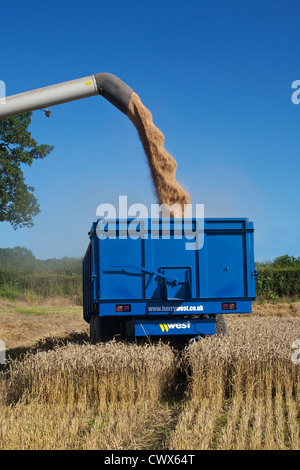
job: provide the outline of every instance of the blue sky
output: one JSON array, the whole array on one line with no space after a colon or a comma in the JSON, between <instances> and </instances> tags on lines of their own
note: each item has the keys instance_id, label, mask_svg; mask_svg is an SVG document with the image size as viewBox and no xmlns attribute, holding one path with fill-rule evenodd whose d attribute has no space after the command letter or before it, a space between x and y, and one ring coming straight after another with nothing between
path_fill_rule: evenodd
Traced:
<instances>
[{"instance_id":1,"label":"blue sky","mask_svg":"<svg viewBox=\"0 0 300 470\"><path fill-rule=\"evenodd\" d=\"M1 4L1 53L0 80L5 81L9 95L102 72L109 72L118 76L134 89L151 112L155 123L165 135L165 146L178 162L177 179L191 195L191 202L205 204L205 217L249 217L255 224L255 255L257 260L269 259L285 254L300 256L299 179L300 107L291 103L292 81L300 79L298 52L300 5L298 1L259 0L137 0L83 1L49 0L45 2L25 0ZM55 145L55 150L46 158L24 168L27 183L34 187L42 211L35 219L35 227L15 230L7 223L0 223L0 247L26 246L39 258L71 256L83 256L88 243L88 231L96 216L96 207L102 203L117 204L119 195L128 195L128 205L138 202L148 205L156 202L145 156L136 131L129 119L100 96L52 107L52 116L48 120L41 111L34 112L30 131L37 142Z\"/></svg>"}]
</instances>

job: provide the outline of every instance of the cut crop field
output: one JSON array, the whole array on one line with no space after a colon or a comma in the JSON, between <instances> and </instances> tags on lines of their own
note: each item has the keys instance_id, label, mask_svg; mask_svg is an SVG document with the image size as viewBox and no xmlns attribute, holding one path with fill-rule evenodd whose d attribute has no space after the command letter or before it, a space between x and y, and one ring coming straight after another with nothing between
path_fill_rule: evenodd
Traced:
<instances>
[{"instance_id":1,"label":"cut crop field","mask_svg":"<svg viewBox=\"0 0 300 470\"><path fill-rule=\"evenodd\" d=\"M89 449L132 450L136 449L159 450L236 449L300 449L300 365L294 360L300 357L292 344L300 338L300 303L255 305L254 315L231 315L228 321L229 336L206 337L180 350L165 342L133 343L115 340L105 344L89 344L86 327L81 318L81 308L68 305L35 305L15 304L2 301L0 308L1 325L0 338L8 344L8 360L0 375L0 449Z\"/></svg>"}]
</instances>

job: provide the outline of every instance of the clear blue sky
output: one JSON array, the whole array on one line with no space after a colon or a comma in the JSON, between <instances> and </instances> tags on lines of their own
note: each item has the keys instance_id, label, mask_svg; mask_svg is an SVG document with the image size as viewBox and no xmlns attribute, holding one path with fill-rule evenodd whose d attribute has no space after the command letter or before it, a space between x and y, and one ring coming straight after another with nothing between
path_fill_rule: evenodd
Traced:
<instances>
[{"instance_id":1,"label":"clear blue sky","mask_svg":"<svg viewBox=\"0 0 300 470\"><path fill-rule=\"evenodd\" d=\"M192 204L204 203L206 217L247 217L255 222L255 256L258 261L287 254L300 256L299 179L300 107L291 103L292 82L299 79L300 2L292 0L151 0L29 1L2 2L0 35L1 51L0 79L5 81L9 95L101 72L109 72L118 76L135 90L152 113L155 123L165 135L165 146L178 162L177 179L190 194ZM119 195L127 195L129 204L139 202L148 205L156 202L145 156L136 131L129 119L100 96L52 107L52 116L48 120L41 111L35 111L30 130L38 142L54 145L55 149L50 156L24 169L27 183L33 186L42 211L35 219L35 226L14 231L8 223L0 223L0 247L26 246L39 258L71 256L83 256L88 243L88 233L99 203L117 203Z\"/></svg>"}]
</instances>

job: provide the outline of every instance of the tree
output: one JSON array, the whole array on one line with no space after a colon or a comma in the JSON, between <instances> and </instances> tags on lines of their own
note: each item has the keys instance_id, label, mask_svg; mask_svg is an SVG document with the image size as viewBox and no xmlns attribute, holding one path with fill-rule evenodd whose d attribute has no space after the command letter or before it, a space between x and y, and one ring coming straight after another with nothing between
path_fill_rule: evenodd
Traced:
<instances>
[{"instance_id":1,"label":"tree","mask_svg":"<svg viewBox=\"0 0 300 470\"><path fill-rule=\"evenodd\" d=\"M286 254L287 255L285 255L275 258L274 262L273 260L273 265L277 267L295 267L300 265L300 257L296 258L297 257L291 256Z\"/></svg>"},{"instance_id":2,"label":"tree","mask_svg":"<svg viewBox=\"0 0 300 470\"><path fill-rule=\"evenodd\" d=\"M12 248L0 248L0 267L10 270L18 270L22 269L22 271L29 272L34 272L36 265L37 261L31 250L29 250L24 247L19 246Z\"/></svg>"},{"instance_id":3,"label":"tree","mask_svg":"<svg viewBox=\"0 0 300 470\"><path fill-rule=\"evenodd\" d=\"M30 112L0 120L0 222L5 221L10 222L14 229L25 226L29 227L33 226L33 217L37 215L40 211L37 200L33 194L34 188L25 183L24 176L21 167L22 164L31 166L34 160L46 157L53 150L54 146L44 145L38 145L36 141L32 138L28 128L31 122L32 113Z\"/></svg>"}]
</instances>

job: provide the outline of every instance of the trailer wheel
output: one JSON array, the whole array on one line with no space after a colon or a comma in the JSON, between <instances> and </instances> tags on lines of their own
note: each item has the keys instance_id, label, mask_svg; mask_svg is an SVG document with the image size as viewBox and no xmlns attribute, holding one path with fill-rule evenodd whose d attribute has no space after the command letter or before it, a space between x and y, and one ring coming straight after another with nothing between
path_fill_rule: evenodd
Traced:
<instances>
[{"instance_id":1,"label":"trailer wheel","mask_svg":"<svg viewBox=\"0 0 300 470\"><path fill-rule=\"evenodd\" d=\"M221 335L228 336L229 334L227 324L223 314L217 314L216 317L216 335Z\"/></svg>"},{"instance_id":2,"label":"trailer wheel","mask_svg":"<svg viewBox=\"0 0 300 470\"><path fill-rule=\"evenodd\" d=\"M120 333L120 325L118 317L101 317L97 314L92 316L90 323L90 339L92 343L105 342L112 340L114 336Z\"/></svg>"},{"instance_id":3,"label":"trailer wheel","mask_svg":"<svg viewBox=\"0 0 300 470\"><path fill-rule=\"evenodd\" d=\"M96 314L91 317L90 324L90 341L94 344L100 341L100 319L99 315Z\"/></svg>"}]
</instances>

